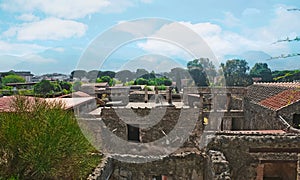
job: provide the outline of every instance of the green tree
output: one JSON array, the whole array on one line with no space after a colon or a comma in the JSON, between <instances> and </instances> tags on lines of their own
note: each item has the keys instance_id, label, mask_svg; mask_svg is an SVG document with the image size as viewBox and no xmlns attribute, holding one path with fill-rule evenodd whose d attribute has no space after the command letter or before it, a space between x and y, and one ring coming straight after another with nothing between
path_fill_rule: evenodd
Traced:
<instances>
[{"instance_id":1,"label":"green tree","mask_svg":"<svg viewBox=\"0 0 300 180\"><path fill-rule=\"evenodd\" d=\"M116 78L122 82L124 83L129 81L133 80L135 76L133 75L135 74L128 70L123 70L118 72L117 72L115 76L115 78Z\"/></svg>"},{"instance_id":2,"label":"green tree","mask_svg":"<svg viewBox=\"0 0 300 180\"><path fill-rule=\"evenodd\" d=\"M136 78L140 78L142 76L146 74L150 74L149 73L147 70L143 69L137 69L136 72L136 76L135 74Z\"/></svg>"},{"instance_id":3,"label":"green tree","mask_svg":"<svg viewBox=\"0 0 300 180\"><path fill-rule=\"evenodd\" d=\"M97 78L96 82L100 83L101 82L105 82L109 83L110 86L112 86L114 82L112 78L109 76L103 76L99 78Z\"/></svg>"},{"instance_id":4,"label":"green tree","mask_svg":"<svg viewBox=\"0 0 300 180\"><path fill-rule=\"evenodd\" d=\"M261 82L269 82L273 81L271 69L269 68L268 67L267 63L256 63L252 69L250 71L250 76L253 77L257 77L262 78Z\"/></svg>"},{"instance_id":5,"label":"green tree","mask_svg":"<svg viewBox=\"0 0 300 180\"><path fill-rule=\"evenodd\" d=\"M199 60L206 74L208 79L209 79L209 83L212 84L214 81L215 76L216 78L217 72L215 66L209 59L210 58L200 58Z\"/></svg>"},{"instance_id":6,"label":"green tree","mask_svg":"<svg viewBox=\"0 0 300 180\"><path fill-rule=\"evenodd\" d=\"M196 86L207 86L209 85L209 81L202 65L200 59L194 59L196 60L189 61L187 64L188 71L194 81Z\"/></svg>"},{"instance_id":7,"label":"green tree","mask_svg":"<svg viewBox=\"0 0 300 180\"><path fill-rule=\"evenodd\" d=\"M79 91L81 87L82 83L83 82L77 81L76 80L73 84L73 90L75 91Z\"/></svg>"},{"instance_id":8,"label":"green tree","mask_svg":"<svg viewBox=\"0 0 300 180\"><path fill-rule=\"evenodd\" d=\"M66 89L64 90L70 91L72 88L72 84L69 82L64 81L60 81L59 84L61 88L62 89Z\"/></svg>"},{"instance_id":9,"label":"green tree","mask_svg":"<svg viewBox=\"0 0 300 180\"><path fill-rule=\"evenodd\" d=\"M6 86L7 83L21 83L25 82L25 79L23 77L13 74L9 75L8 75L2 78L2 82L3 86Z\"/></svg>"},{"instance_id":10,"label":"green tree","mask_svg":"<svg viewBox=\"0 0 300 180\"><path fill-rule=\"evenodd\" d=\"M88 78L90 82L95 82L100 72L97 70L92 70L88 72L87 73L87 78Z\"/></svg>"},{"instance_id":11,"label":"green tree","mask_svg":"<svg viewBox=\"0 0 300 180\"><path fill-rule=\"evenodd\" d=\"M71 72L71 79L72 79L76 78L81 80L82 78L87 77L87 72L84 70L75 70Z\"/></svg>"},{"instance_id":12,"label":"green tree","mask_svg":"<svg viewBox=\"0 0 300 180\"><path fill-rule=\"evenodd\" d=\"M143 78L139 78L137 79L136 79L134 84L137 85L148 85L148 80Z\"/></svg>"},{"instance_id":13,"label":"green tree","mask_svg":"<svg viewBox=\"0 0 300 180\"><path fill-rule=\"evenodd\" d=\"M62 90L59 84L50 82L49 80L42 80L42 81L34 85L34 93L44 95L51 94L55 92L60 92Z\"/></svg>"},{"instance_id":14,"label":"green tree","mask_svg":"<svg viewBox=\"0 0 300 180\"><path fill-rule=\"evenodd\" d=\"M98 75L98 78L100 78L104 76L109 76L111 78L115 78L116 73L113 71L100 71Z\"/></svg>"},{"instance_id":15,"label":"green tree","mask_svg":"<svg viewBox=\"0 0 300 180\"><path fill-rule=\"evenodd\" d=\"M236 59L232 59L234 60L227 60L226 63L227 64L221 63L221 68L222 68L226 83L227 86L247 86L253 83L251 76L248 74L247 73L247 72L249 69L248 63L244 60Z\"/></svg>"}]
</instances>

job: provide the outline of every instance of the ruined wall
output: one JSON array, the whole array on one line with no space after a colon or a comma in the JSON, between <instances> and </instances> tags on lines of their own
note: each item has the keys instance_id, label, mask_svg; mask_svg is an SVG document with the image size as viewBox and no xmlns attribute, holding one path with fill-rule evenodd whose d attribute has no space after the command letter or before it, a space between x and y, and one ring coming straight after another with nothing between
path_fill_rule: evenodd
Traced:
<instances>
[{"instance_id":1,"label":"ruined wall","mask_svg":"<svg viewBox=\"0 0 300 180\"><path fill-rule=\"evenodd\" d=\"M230 174L229 162L226 159L226 158L223 153L219 151L210 150L209 149L208 154L206 161L207 163L205 167L205 179L224 180L229 180L231 179Z\"/></svg>"},{"instance_id":2,"label":"ruined wall","mask_svg":"<svg viewBox=\"0 0 300 180\"><path fill-rule=\"evenodd\" d=\"M291 125L293 125L293 115L296 114L300 114L300 101L295 103L294 103L288 106L283 108L278 111L278 115L280 115Z\"/></svg>"},{"instance_id":3,"label":"ruined wall","mask_svg":"<svg viewBox=\"0 0 300 180\"><path fill-rule=\"evenodd\" d=\"M282 124L278 119L278 115L281 115L291 126L293 123L293 115L296 114L300 114L300 102L297 102L281 109L277 112L254 103L250 102L249 100L245 100L244 110L245 116L244 129L258 130L269 129L281 129L285 128Z\"/></svg>"},{"instance_id":4,"label":"ruined wall","mask_svg":"<svg viewBox=\"0 0 300 180\"><path fill-rule=\"evenodd\" d=\"M188 142L185 142L185 146L193 147L197 146L197 138L200 138L201 132L203 128L203 124L199 112L195 109L186 109L171 107L165 108L134 108L130 109L126 108L103 108L101 114L102 121L105 123L109 130L115 134L122 139L127 140L128 133L127 124L133 125L140 128L139 130L140 136L140 141L144 143L152 142L161 138L169 134L176 126L176 136L178 137L178 141L182 141L184 143L183 135L181 134L182 130L188 128L193 127L193 131L189 132L190 136Z\"/></svg>"},{"instance_id":5,"label":"ruined wall","mask_svg":"<svg viewBox=\"0 0 300 180\"><path fill-rule=\"evenodd\" d=\"M101 162L88 177L87 180L101 180L108 179L110 177L114 170L113 159L112 159L109 157L103 157L103 160L102 158Z\"/></svg>"},{"instance_id":6,"label":"ruined wall","mask_svg":"<svg viewBox=\"0 0 300 180\"><path fill-rule=\"evenodd\" d=\"M119 180L124 179L131 180L135 180L139 179L144 180L151 180L155 177L164 176L169 180L185 179L194 180L203 180L204 174L204 158L200 155L196 153L191 152L189 153L185 153L176 155L172 155L162 159L150 162L139 164L141 163L126 163L114 160L114 171L110 179L111 180Z\"/></svg>"},{"instance_id":7,"label":"ruined wall","mask_svg":"<svg viewBox=\"0 0 300 180\"><path fill-rule=\"evenodd\" d=\"M211 150L220 151L224 154L229 164L231 171L231 177L234 179L256 179L257 175L257 168L260 162L273 162L271 161L280 162L292 162L297 163L298 158L297 155L300 148L300 136L293 134L267 134L253 133L249 134L237 133L226 133L218 133L214 139L209 143L207 149ZM295 170L291 169L290 174L294 171Z\"/></svg>"},{"instance_id":8,"label":"ruined wall","mask_svg":"<svg viewBox=\"0 0 300 180\"><path fill-rule=\"evenodd\" d=\"M244 129L247 130L258 130L283 129L284 127L277 118L277 116L276 112L269 109L261 106L257 104L250 102L250 100L245 100L244 107L244 116L245 114Z\"/></svg>"}]
</instances>

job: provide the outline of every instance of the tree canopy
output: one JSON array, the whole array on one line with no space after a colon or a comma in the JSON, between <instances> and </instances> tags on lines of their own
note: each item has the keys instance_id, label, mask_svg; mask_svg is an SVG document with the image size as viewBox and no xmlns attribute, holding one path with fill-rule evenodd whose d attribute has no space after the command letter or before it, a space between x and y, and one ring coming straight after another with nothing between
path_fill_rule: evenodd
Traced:
<instances>
[{"instance_id":1,"label":"tree canopy","mask_svg":"<svg viewBox=\"0 0 300 180\"><path fill-rule=\"evenodd\" d=\"M189 61L187 64L188 71L194 81L196 86L208 86L209 84L209 78L208 80L207 75L201 62L201 59L194 59L196 60Z\"/></svg>"},{"instance_id":2,"label":"tree canopy","mask_svg":"<svg viewBox=\"0 0 300 180\"><path fill-rule=\"evenodd\" d=\"M221 67L223 71L227 87L228 86L247 86L252 84L253 82L251 77L247 72L249 69L248 63L244 60L237 59L233 59L231 60L227 60L225 64L223 63L221 63Z\"/></svg>"},{"instance_id":3,"label":"tree canopy","mask_svg":"<svg viewBox=\"0 0 300 180\"><path fill-rule=\"evenodd\" d=\"M61 87L58 83L54 82L56 83L51 82L48 80L42 80L42 81L34 85L34 93L44 95L51 94L56 92L60 92L62 91Z\"/></svg>"},{"instance_id":4,"label":"tree canopy","mask_svg":"<svg viewBox=\"0 0 300 180\"><path fill-rule=\"evenodd\" d=\"M5 87L7 85L5 84L12 83L21 83L25 82L25 79L23 77L13 74L9 75L8 75L2 78L2 83Z\"/></svg>"},{"instance_id":5,"label":"tree canopy","mask_svg":"<svg viewBox=\"0 0 300 180\"><path fill-rule=\"evenodd\" d=\"M117 72L115 76L115 78L116 78L122 82L124 83L132 80L135 78L135 74L132 72L128 70L124 70Z\"/></svg>"},{"instance_id":6,"label":"tree canopy","mask_svg":"<svg viewBox=\"0 0 300 180\"><path fill-rule=\"evenodd\" d=\"M257 63L254 65L255 66L251 68L250 72L250 76L252 77L256 77L261 78L261 81L264 82L269 82L273 81L271 69L268 67L267 63Z\"/></svg>"}]
</instances>

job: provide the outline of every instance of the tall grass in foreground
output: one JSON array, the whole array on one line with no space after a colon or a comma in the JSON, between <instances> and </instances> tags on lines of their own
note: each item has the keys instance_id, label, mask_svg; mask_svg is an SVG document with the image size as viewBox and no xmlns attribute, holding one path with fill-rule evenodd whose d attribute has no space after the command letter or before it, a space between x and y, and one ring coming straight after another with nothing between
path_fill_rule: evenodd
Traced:
<instances>
[{"instance_id":1,"label":"tall grass in foreground","mask_svg":"<svg viewBox=\"0 0 300 180\"><path fill-rule=\"evenodd\" d=\"M39 99L33 100L29 100L23 97L16 97L13 104L14 113L0 113L0 179L6 179L12 177L16 179L78 179L85 178L100 161L101 156L92 156L90 152L95 151L83 135L78 125L73 112L67 111L63 109L64 105L60 103L49 103Z\"/></svg>"}]
</instances>

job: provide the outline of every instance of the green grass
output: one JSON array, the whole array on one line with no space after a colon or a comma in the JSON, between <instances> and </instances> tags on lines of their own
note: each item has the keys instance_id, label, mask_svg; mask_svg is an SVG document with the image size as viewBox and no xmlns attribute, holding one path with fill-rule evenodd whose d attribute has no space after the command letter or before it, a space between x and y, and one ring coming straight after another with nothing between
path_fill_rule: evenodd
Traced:
<instances>
[{"instance_id":1,"label":"green grass","mask_svg":"<svg viewBox=\"0 0 300 180\"><path fill-rule=\"evenodd\" d=\"M86 139L79 128L73 112L63 110L63 104L59 103L55 103L49 104L42 100L29 101L23 97L16 97L13 106L17 112L11 113L0 113L0 179L79 179L86 178L89 173L100 163L101 159L100 155L91 155L91 153L96 151Z\"/></svg>"}]
</instances>

